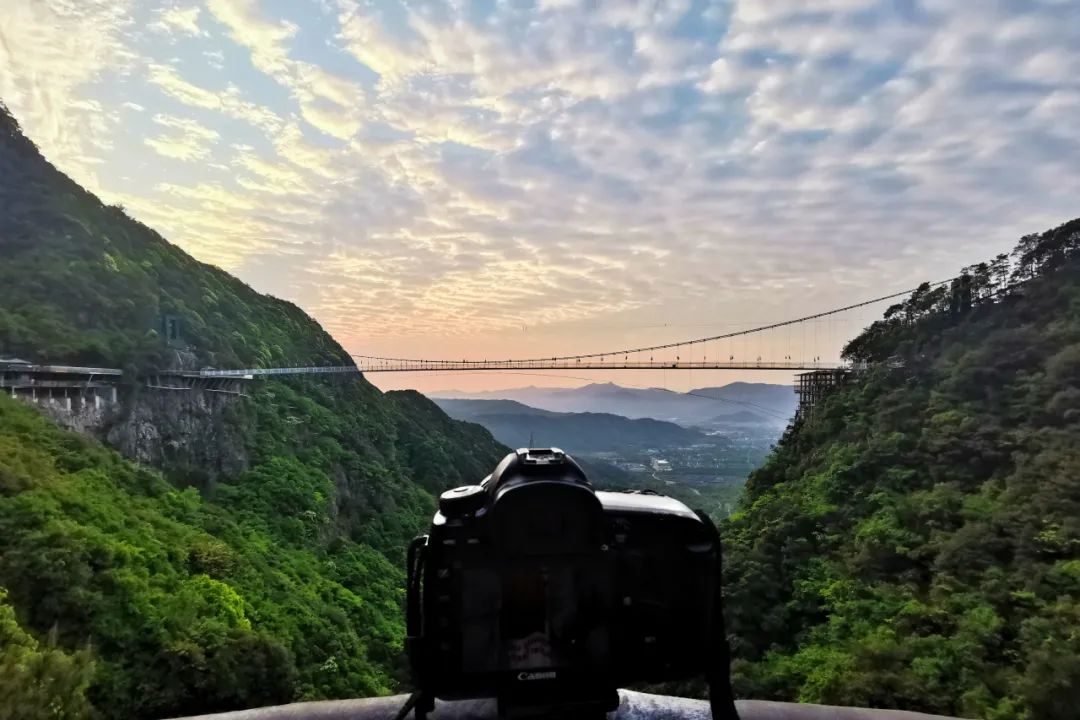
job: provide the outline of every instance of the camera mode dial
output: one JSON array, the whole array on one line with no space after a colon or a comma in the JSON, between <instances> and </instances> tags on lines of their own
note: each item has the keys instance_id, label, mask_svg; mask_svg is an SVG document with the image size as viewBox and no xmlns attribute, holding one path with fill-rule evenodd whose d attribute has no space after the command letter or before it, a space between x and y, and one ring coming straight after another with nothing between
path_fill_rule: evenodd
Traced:
<instances>
[{"instance_id":1,"label":"camera mode dial","mask_svg":"<svg viewBox=\"0 0 1080 720\"><path fill-rule=\"evenodd\" d=\"M439 511L448 518L461 516L474 513L483 508L487 500L487 491L480 485L468 485L446 491L441 494L439 500Z\"/></svg>"}]
</instances>

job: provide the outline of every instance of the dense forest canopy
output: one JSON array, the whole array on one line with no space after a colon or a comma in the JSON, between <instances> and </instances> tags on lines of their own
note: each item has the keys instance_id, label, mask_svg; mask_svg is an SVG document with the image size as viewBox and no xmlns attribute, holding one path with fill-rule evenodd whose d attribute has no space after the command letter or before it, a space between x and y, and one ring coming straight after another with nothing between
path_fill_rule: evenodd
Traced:
<instances>
[{"instance_id":1,"label":"dense forest canopy","mask_svg":"<svg viewBox=\"0 0 1080 720\"><path fill-rule=\"evenodd\" d=\"M243 467L235 473L213 474L179 458L159 470L135 465L94 440L61 430L34 410L0 396L0 714L15 712L14 718L153 718L291 701L385 693L399 688L404 678L401 607L404 545L430 522L437 491L482 478L506 452L483 428L448 419L434 404L416 393L383 394L358 375L261 382L245 397L229 401L216 419ZM343 364L350 360L337 343L297 307L256 292L219 269L198 262L116 208L105 206L46 162L7 112L0 110L0 355L127 367ZM157 331L163 312L182 318L184 347L168 349ZM145 401L137 382L123 392L124 413Z\"/></svg>"},{"instance_id":2,"label":"dense forest canopy","mask_svg":"<svg viewBox=\"0 0 1080 720\"><path fill-rule=\"evenodd\" d=\"M726 575L737 692L742 696L921 710L992 720L1076 718L1080 697L1080 219L1022 239L1014 252L968 268L952 283L922 287L847 345L845 356L864 367L786 434L764 467L750 475L740 511L725 526L728 556Z\"/></svg>"}]
</instances>

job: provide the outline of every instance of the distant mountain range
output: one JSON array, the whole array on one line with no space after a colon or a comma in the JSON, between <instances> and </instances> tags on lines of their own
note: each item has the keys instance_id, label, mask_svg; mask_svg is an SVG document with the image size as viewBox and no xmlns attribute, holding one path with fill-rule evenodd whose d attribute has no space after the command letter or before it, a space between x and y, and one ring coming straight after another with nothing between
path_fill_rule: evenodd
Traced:
<instances>
[{"instance_id":1,"label":"distant mountain range","mask_svg":"<svg viewBox=\"0 0 1080 720\"><path fill-rule=\"evenodd\" d=\"M673 423L646 418L632 419L608 413L564 413L535 408L515 401L498 399L442 399L433 400L452 418L477 423L488 429L498 441L512 447L535 446L553 446L580 453L623 452L632 449L683 447L716 441L702 433Z\"/></svg>"},{"instance_id":2,"label":"distant mountain range","mask_svg":"<svg viewBox=\"0 0 1080 720\"><path fill-rule=\"evenodd\" d=\"M700 388L684 393L658 388L641 389L624 387L611 383L598 383L576 388L558 388L530 387L480 392L441 391L433 394L435 401L471 399L515 401L535 409L566 413L607 413L633 419L650 418L678 424L686 428L698 427L708 429L739 424L783 425L794 415L796 396L791 386L774 384L735 382L724 386Z\"/></svg>"}]
</instances>

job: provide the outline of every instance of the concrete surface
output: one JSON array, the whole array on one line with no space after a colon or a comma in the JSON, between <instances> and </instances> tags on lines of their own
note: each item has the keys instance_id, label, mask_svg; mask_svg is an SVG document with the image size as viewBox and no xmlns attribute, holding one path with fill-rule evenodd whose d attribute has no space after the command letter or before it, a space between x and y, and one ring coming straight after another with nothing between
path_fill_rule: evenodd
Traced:
<instances>
[{"instance_id":1,"label":"concrete surface","mask_svg":"<svg viewBox=\"0 0 1080 720\"><path fill-rule=\"evenodd\" d=\"M198 716L199 720L392 720L407 698L403 695L387 697L301 703L217 714ZM943 716L895 710L880 710L747 700L736 702L740 720L954 720ZM621 704L617 711L608 715L609 720L710 720L709 706L705 701L620 690ZM470 700L450 702L437 702L435 711L428 716L432 720L493 720L496 716L494 701Z\"/></svg>"}]
</instances>

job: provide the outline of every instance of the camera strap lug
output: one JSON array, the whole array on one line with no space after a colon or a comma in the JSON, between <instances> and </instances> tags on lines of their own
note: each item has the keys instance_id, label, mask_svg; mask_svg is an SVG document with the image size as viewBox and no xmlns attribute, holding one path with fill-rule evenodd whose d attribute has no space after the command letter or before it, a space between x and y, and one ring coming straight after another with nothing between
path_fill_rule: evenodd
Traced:
<instances>
[{"instance_id":1,"label":"camera strap lug","mask_svg":"<svg viewBox=\"0 0 1080 720\"><path fill-rule=\"evenodd\" d=\"M427 694L421 691L416 691L411 694L395 716L393 720L404 720L408 716L410 712L415 710L414 716L416 720L425 720L428 714L434 710L434 697Z\"/></svg>"}]
</instances>

